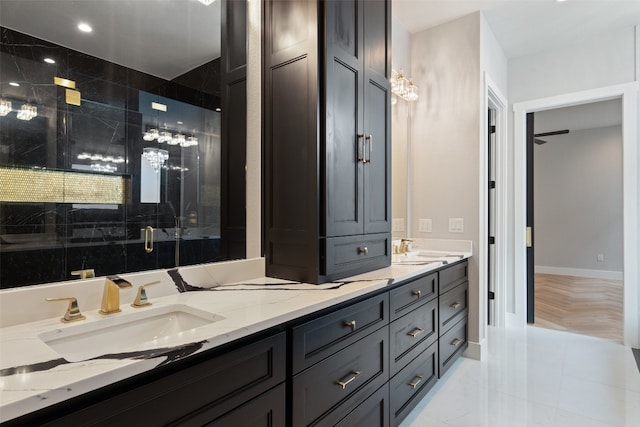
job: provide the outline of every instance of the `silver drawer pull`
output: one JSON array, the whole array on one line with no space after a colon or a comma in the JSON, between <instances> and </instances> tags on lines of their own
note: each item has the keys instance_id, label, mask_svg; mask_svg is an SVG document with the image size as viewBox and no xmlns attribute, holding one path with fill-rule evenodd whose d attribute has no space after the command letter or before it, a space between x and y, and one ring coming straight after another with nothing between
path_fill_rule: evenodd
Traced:
<instances>
[{"instance_id":1,"label":"silver drawer pull","mask_svg":"<svg viewBox=\"0 0 640 427\"><path fill-rule=\"evenodd\" d=\"M351 320L351 321L344 322L343 326L344 325L346 327L350 327L353 332L356 328L356 322L355 320Z\"/></svg>"},{"instance_id":2,"label":"silver drawer pull","mask_svg":"<svg viewBox=\"0 0 640 427\"><path fill-rule=\"evenodd\" d=\"M425 330L419 327L416 327L413 331L409 332L408 335L414 338Z\"/></svg>"},{"instance_id":3,"label":"silver drawer pull","mask_svg":"<svg viewBox=\"0 0 640 427\"><path fill-rule=\"evenodd\" d=\"M451 308L456 309L460 307L461 305L461 303L459 302L455 302L450 305Z\"/></svg>"},{"instance_id":4,"label":"silver drawer pull","mask_svg":"<svg viewBox=\"0 0 640 427\"><path fill-rule=\"evenodd\" d=\"M366 247L358 247L357 252L358 254L362 254L366 255L368 252L368 248Z\"/></svg>"},{"instance_id":5,"label":"silver drawer pull","mask_svg":"<svg viewBox=\"0 0 640 427\"><path fill-rule=\"evenodd\" d=\"M352 371L349 375L349 376L335 382L338 385L344 390L349 383L350 383L358 377L361 373L360 371Z\"/></svg>"},{"instance_id":6,"label":"silver drawer pull","mask_svg":"<svg viewBox=\"0 0 640 427\"><path fill-rule=\"evenodd\" d=\"M424 376L418 375L417 375L413 382L409 383L408 385L413 389L415 389L420 382L422 381L423 377Z\"/></svg>"},{"instance_id":7,"label":"silver drawer pull","mask_svg":"<svg viewBox=\"0 0 640 427\"><path fill-rule=\"evenodd\" d=\"M457 347L461 342L462 344L462 340L458 338L455 338L451 343L452 346Z\"/></svg>"},{"instance_id":8,"label":"silver drawer pull","mask_svg":"<svg viewBox=\"0 0 640 427\"><path fill-rule=\"evenodd\" d=\"M418 298L422 297L421 296L421 291L419 290L415 290L410 293Z\"/></svg>"}]
</instances>

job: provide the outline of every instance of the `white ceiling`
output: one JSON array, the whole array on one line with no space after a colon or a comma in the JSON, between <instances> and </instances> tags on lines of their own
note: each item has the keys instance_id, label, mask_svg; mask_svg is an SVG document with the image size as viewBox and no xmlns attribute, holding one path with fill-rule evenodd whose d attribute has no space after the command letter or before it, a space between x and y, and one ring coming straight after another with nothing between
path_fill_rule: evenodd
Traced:
<instances>
[{"instance_id":1,"label":"white ceiling","mask_svg":"<svg viewBox=\"0 0 640 427\"><path fill-rule=\"evenodd\" d=\"M621 99L615 99L606 101L597 102L575 106L536 112L534 118L534 123L535 133L541 133L567 129L574 131L604 127L621 125L622 121L622 104ZM553 137L545 137L540 139L546 140Z\"/></svg>"},{"instance_id":2,"label":"white ceiling","mask_svg":"<svg viewBox=\"0 0 640 427\"><path fill-rule=\"evenodd\" d=\"M167 79L171 79L220 56L220 1L206 6L196 0L0 0L0 25L128 67ZM78 21L84 21L93 26L93 32L89 34L80 33L77 28Z\"/></svg>"},{"instance_id":3,"label":"white ceiling","mask_svg":"<svg viewBox=\"0 0 640 427\"><path fill-rule=\"evenodd\" d=\"M509 58L536 53L559 45L579 43L583 39L611 30L640 24L640 0L568 0L564 2L558 2L554 0L477 0L473 1L457 0L392 0L394 15L410 33L415 33L452 20L477 11L482 11L496 38Z\"/></svg>"}]
</instances>

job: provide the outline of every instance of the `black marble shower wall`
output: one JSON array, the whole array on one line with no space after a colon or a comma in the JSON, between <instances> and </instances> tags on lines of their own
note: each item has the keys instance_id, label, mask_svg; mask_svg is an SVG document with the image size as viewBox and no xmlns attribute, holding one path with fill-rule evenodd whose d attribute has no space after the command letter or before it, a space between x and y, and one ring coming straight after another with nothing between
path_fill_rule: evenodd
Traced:
<instances>
[{"instance_id":1,"label":"black marble shower wall","mask_svg":"<svg viewBox=\"0 0 640 427\"><path fill-rule=\"evenodd\" d=\"M13 111L0 119L0 168L42 169L122 176L128 180L130 190L125 204L16 202L0 201L0 287L5 288L70 279L72 270L94 268L97 276L177 266L184 265L223 260L220 238L220 113L215 111L220 105L219 58L171 81L165 80L69 49L0 26L1 34L0 70L1 98L12 101ZM169 158L160 172L160 200L156 203L141 203L141 155L144 147L162 148L169 152ZM181 132L199 139L194 148L142 140L146 130L165 128L174 133ZM67 104L65 88L53 84L54 76L74 80L81 97L81 106ZM189 129L182 129L175 117L152 109L147 105L149 100L169 105L169 111L183 111L189 118ZM37 106L38 116L28 121L18 120L15 113L25 102ZM145 252L142 231L148 226L154 227L154 252ZM111 168L109 172L93 170L91 164L99 164ZM55 58L55 65L42 62L45 57ZM87 154L103 156L99 161L86 158ZM11 86L9 82L18 82L20 87Z\"/></svg>"}]
</instances>

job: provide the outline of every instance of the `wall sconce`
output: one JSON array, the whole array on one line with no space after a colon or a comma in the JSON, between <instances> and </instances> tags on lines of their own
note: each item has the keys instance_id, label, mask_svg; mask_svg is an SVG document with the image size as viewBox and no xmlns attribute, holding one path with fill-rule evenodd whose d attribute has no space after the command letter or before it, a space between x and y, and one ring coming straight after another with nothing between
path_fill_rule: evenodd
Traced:
<instances>
[{"instance_id":1,"label":"wall sconce","mask_svg":"<svg viewBox=\"0 0 640 427\"><path fill-rule=\"evenodd\" d=\"M154 148L155 147L145 147L143 150L143 156L151 165L156 173L157 173L164 164L169 157L169 154L167 150Z\"/></svg>"},{"instance_id":2,"label":"wall sconce","mask_svg":"<svg viewBox=\"0 0 640 427\"><path fill-rule=\"evenodd\" d=\"M8 113L12 111L12 105L11 101L4 99L0 99L0 117L6 116Z\"/></svg>"},{"instance_id":3,"label":"wall sconce","mask_svg":"<svg viewBox=\"0 0 640 427\"><path fill-rule=\"evenodd\" d=\"M419 98L418 93L418 87L414 85L411 79L404 77L402 69L401 71L392 70L392 76L390 82L392 94L407 101L415 101ZM397 101L395 103L392 97L392 102L394 105Z\"/></svg>"},{"instance_id":4,"label":"wall sconce","mask_svg":"<svg viewBox=\"0 0 640 427\"><path fill-rule=\"evenodd\" d=\"M17 119L27 121L32 119L37 116L37 107L29 104L23 104L21 108L17 113Z\"/></svg>"}]
</instances>

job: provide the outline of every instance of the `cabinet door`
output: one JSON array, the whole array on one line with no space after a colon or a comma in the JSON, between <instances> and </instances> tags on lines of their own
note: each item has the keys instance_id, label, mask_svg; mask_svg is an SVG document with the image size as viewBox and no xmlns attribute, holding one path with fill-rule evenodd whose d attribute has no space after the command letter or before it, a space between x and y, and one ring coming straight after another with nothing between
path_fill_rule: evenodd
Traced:
<instances>
[{"instance_id":1,"label":"cabinet door","mask_svg":"<svg viewBox=\"0 0 640 427\"><path fill-rule=\"evenodd\" d=\"M390 72L390 2L377 0L364 2L364 37L365 41L364 72L364 133L364 233L390 232L391 201L390 138L390 93L388 80Z\"/></svg>"},{"instance_id":2,"label":"cabinet door","mask_svg":"<svg viewBox=\"0 0 640 427\"><path fill-rule=\"evenodd\" d=\"M362 2L357 0L325 2L326 28L325 103L325 194L326 236L330 237L359 234L363 233L363 206L364 198L362 157L364 140L363 131L363 49Z\"/></svg>"},{"instance_id":3,"label":"cabinet door","mask_svg":"<svg viewBox=\"0 0 640 427\"><path fill-rule=\"evenodd\" d=\"M204 426L209 427L224 427L231 426L235 427L239 426L246 427L275 427L284 426L286 418L285 389L285 385L282 384L276 388L241 406L215 421Z\"/></svg>"}]
</instances>

